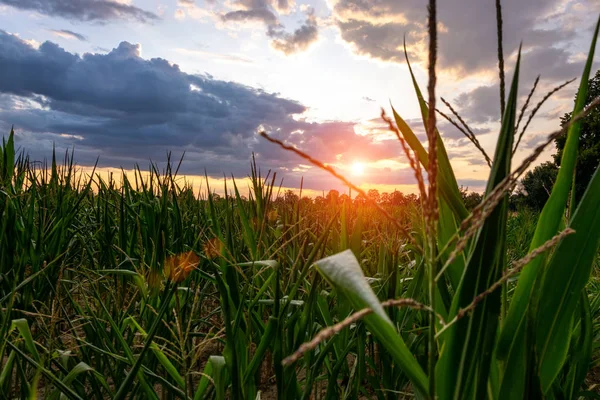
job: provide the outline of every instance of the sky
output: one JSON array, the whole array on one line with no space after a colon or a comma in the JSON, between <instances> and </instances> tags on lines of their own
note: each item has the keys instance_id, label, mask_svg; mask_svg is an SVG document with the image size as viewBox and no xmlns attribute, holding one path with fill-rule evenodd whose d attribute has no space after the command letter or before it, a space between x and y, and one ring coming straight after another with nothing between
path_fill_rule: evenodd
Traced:
<instances>
[{"instance_id":1,"label":"sky","mask_svg":"<svg viewBox=\"0 0 600 400\"><path fill-rule=\"evenodd\" d=\"M261 129L343 172L358 186L386 191L416 192L414 177L399 143L380 118L382 106L389 115L391 103L424 143L425 133L402 47L405 38L408 54L419 84L425 90L427 82L426 0L0 0L0 131L4 136L14 125L17 145L37 160L51 157L53 146L60 152L74 148L77 164L86 168L96 163L104 170L147 166L149 161L164 162L169 151L175 160L185 153L181 173L193 179L206 173L215 183L224 176L247 177L253 152L262 171L276 172L286 188L298 188L302 177L307 195L344 187L334 178L256 135ZM445 0L438 3L439 60L437 92L459 112L492 158L499 128L500 109L494 0ZM522 46L519 104L523 104L537 76L541 77L531 104L536 104L549 90L581 74L600 9L600 0L503 0L505 59L509 84L520 42ZM452 125L438 117L438 125L460 185L481 192L490 170L480 152ZM572 108L577 81L551 97L531 123L513 163L517 163L559 125L561 115ZM553 149L547 150L539 161L548 160ZM600 67L600 57L596 56L593 72ZM442 112L450 112L438 101Z\"/></svg>"}]
</instances>

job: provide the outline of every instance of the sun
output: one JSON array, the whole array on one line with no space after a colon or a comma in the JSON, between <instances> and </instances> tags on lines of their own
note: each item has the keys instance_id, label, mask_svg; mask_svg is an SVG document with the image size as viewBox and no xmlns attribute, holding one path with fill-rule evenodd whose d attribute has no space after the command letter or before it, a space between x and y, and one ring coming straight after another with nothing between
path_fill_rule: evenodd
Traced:
<instances>
[{"instance_id":1,"label":"sun","mask_svg":"<svg viewBox=\"0 0 600 400\"><path fill-rule=\"evenodd\" d=\"M354 162L351 167L352 173L352 174L356 176L360 176L364 174L365 166L363 163L359 162Z\"/></svg>"}]
</instances>

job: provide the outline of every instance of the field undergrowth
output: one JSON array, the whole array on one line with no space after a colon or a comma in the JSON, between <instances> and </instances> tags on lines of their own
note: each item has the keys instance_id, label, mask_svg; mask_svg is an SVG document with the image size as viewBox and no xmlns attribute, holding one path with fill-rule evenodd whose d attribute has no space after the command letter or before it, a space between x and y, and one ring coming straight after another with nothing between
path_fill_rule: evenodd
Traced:
<instances>
[{"instance_id":1,"label":"field undergrowth","mask_svg":"<svg viewBox=\"0 0 600 400\"><path fill-rule=\"evenodd\" d=\"M79 173L68 154L61 164L54 159L48 167L30 162L24 153L16 158L11 195L3 194L2 211L0 288L2 312L2 365L0 376L2 398L113 398L138 358L142 360L136 379L128 385L128 396L143 398L229 398L235 378L246 399L262 390L264 399L280 394L279 398L393 398L411 396L407 378L362 323L340 333L300 362L296 368L281 368L281 360L326 327L346 318L353 310L310 265L318 259L349 249L357 256L378 299L409 298L426 303L425 267L419 254L390 221L369 203L331 196L316 202L312 199L281 195L275 175L262 176L254 163L251 168L252 187L238 188L234 179L228 180L227 195L197 195L170 167L161 172L154 166L147 174L138 169L132 183L125 174L118 180ZM388 315L397 326L417 360L426 361L427 314L413 309L388 309ZM525 255L538 215L524 209L509 218L508 247L513 261ZM406 198L399 204L383 204L387 211L410 231L419 225L420 204L413 198ZM590 291L595 338L600 327L600 289L593 280ZM237 378L227 366L229 356L239 368ZM142 354L149 329L153 332L152 345ZM5 159L11 160L11 143L3 148ZM166 301L169 309L160 312Z\"/></svg>"}]
</instances>

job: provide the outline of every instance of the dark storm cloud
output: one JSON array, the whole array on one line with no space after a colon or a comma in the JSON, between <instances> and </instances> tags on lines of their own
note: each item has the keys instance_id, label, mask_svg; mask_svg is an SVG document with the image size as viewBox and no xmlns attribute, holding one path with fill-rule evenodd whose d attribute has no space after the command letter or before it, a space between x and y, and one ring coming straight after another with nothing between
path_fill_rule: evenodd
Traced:
<instances>
[{"instance_id":1,"label":"dark storm cloud","mask_svg":"<svg viewBox=\"0 0 600 400\"><path fill-rule=\"evenodd\" d=\"M15 36L0 32L0 64L4 66L0 78L0 92L37 103L36 107L3 107L0 117L7 125L13 123L19 128L42 134L68 134L82 137L75 142L78 147L88 147L105 153L137 159L163 155L166 148L185 150L247 155L249 146L255 139L255 131L260 124L280 121L294 123L291 115L305 112L305 107L296 102L231 82L218 81L207 76L188 75L164 59L143 60L139 54L139 46L123 42L106 55L95 54L75 55L50 42L45 42L37 50Z\"/></svg>"},{"instance_id":2,"label":"dark storm cloud","mask_svg":"<svg viewBox=\"0 0 600 400\"><path fill-rule=\"evenodd\" d=\"M0 0L0 4L8 5L23 10L31 10L54 17L61 17L67 19L86 21L95 21L104 22L119 19L131 19L143 22L148 22L159 19L157 15L153 13L131 5L124 4L111 0Z\"/></svg>"},{"instance_id":3,"label":"dark storm cloud","mask_svg":"<svg viewBox=\"0 0 600 400\"><path fill-rule=\"evenodd\" d=\"M251 153L255 152L262 166L290 171L303 161L256 136L257 130L262 129L330 163L366 157L370 160L398 156L399 148L354 133L354 123L334 121L321 123L304 121L298 117L307 109L302 104L273 94L236 83L217 80L207 75L193 75L182 72L178 67L161 58L141 59L139 46L124 42L107 54L73 54L50 42L35 48L17 37L0 31L0 131L7 132L14 123L19 144L37 159L48 157L54 143L59 150L75 146L77 161L84 165L92 164L100 155L100 165L130 168L136 163L145 165L149 159L164 160L167 151L172 150L175 158L186 152L186 160L182 172L202 174L205 167L211 176L220 176L223 172L243 176L247 174Z\"/></svg>"}]
</instances>

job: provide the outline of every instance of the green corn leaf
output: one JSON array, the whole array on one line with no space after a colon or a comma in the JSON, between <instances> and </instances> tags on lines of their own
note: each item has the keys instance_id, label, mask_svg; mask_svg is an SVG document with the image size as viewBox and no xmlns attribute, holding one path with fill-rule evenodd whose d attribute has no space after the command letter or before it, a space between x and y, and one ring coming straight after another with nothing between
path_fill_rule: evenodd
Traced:
<instances>
[{"instance_id":1,"label":"green corn leaf","mask_svg":"<svg viewBox=\"0 0 600 400\"><path fill-rule=\"evenodd\" d=\"M194 394L194 400L202 400L205 398L205 394L210 384L212 378L213 368L213 363L207 362L202 373L202 376L198 384L198 386Z\"/></svg>"},{"instance_id":2,"label":"green corn leaf","mask_svg":"<svg viewBox=\"0 0 600 400\"><path fill-rule=\"evenodd\" d=\"M438 133L438 161L439 165L438 176L439 192L440 196L439 203L439 212L440 216L439 220L438 245L442 249L456 232L460 221L468 216L468 212L465 207L447 156L445 152L443 143ZM426 167L428 166L428 156L426 151L416 136L411 129L396 111L392 108L397 125L404 138L417 156L420 163ZM464 255L460 254L452 264L447 268L447 274L452 284L453 288L457 288L463 273L465 262ZM446 254L442 254L442 260L446 260L452 249L448 249ZM414 80L416 92L420 95L420 91ZM421 105L426 109L427 105Z\"/></svg>"},{"instance_id":3,"label":"green corn leaf","mask_svg":"<svg viewBox=\"0 0 600 400\"><path fill-rule=\"evenodd\" d=\"M535 320L535 330L536 349L539 362L539 374L542 391L547 392L560 371L565 361L571 337L570 323L580 298L579 296L589 279L591 271L600 240L600 176L599 169L594 174L572 218L570 226L576 233L565 237L558 245L547 267L540 290L541 294L538 310Z\"/></svg>"},{"instance_id":4,"label":"green corn leaf","mask_svg":"<svg viewBox=\"0 0 600 400\"><path fill-rule=\"evenodd\" d=\"M38 352L37 348L34 342L31 331L28 324L27 320L23 319L17 319L12 321L12 326L11 330L15 328L17 329L24 340L25 341L25 345L27 349L33 356L34 360L40 362L40 356Z\"/></svg>"},{"instance_id":5,"label":"green corn leaf","mask_svg":"<svg viewBox=\"0 0 600 400\"><path fill-rule=\"evenodd\" d=\"M254 231L251 226L250 219L247 212L243 201L238 190L237 185L235 180L232 175L232 179L234 187L236 204L240 215L240 220L242 224L242 230L243 236L247 246L250 250L252 258L254 259L258 257L257 250L257 244Z\"/></svg>"},{"instance_id":6,"label":"green corn leaf","mask_svg":"<svg viewBox=\"0 0 600 400\"><path fill-rule=\"evenodd\" d=\"M590 368L592 357L594 335L593 332L593 324L589 299L585 289L581 292L579 307L581 310L581 316L579 324L576 328L578 334L574 335L571 355L569 361L565 366L566 380L564 387L565 398L577 398L577 394L580 390Z\"/></svg>"},{"instance_id":7,"label":"green corn leaf","mask_svg":"<svg viewBox=\"0 0 600 400\"><path fill-rule=\"evenodd\" d=\"M438 245L440 248L444 248L458 230L458 223L453 212L443 199L439 203L439 220L438 241ZM458 288L463 272L464 272L465 262L464 254L460 254L456 258L449 266L446 273L452 286L454 289ZM446 261L452 252L452 248L450 246L443 255L441 253L441 259L442 263ZM443 281L439 284L446 284Z\"/></svg>"},{"instance_id":8,"label":"green corn leaf","mask_svg":"<svg viewBox=\"0 0 600 400\"><path fill-rule=\"evenodd\" d=\"M3 146L4 156L4 174L3 178L8 186L10 182L14 173L15 165L15 159L14 136L14 130L12 127L8 140Z\"/></svg>"},{"instance_id":9,"label":"green corn leaf","mask_svg":"<svg viewBox=\"0 0 600 400\"><path fill-rule=\"evenodd\" d=\"M350 249L316 262L315 266L321 273L350 303L355 310L359 310L370 307L374 312L364 317L365 323L373 335L378 338L419 392L427 396L428 389L427 377L419 364L409 350L403 340L398 334L396 330L367 281L356 258Z\"/></svg>"},{"instance_id":10,"label":"green corn leaf","mask_svg":"<svg viewBox=\"0 0 600 400\"><path fill-rule=\"evenodd\" d=\"M17 355L18 354L13 351L11 351L8 356L4 361L3 360L4 364L2 367L2 371L0 373L0 390L2 389L7 379L11 377L14 364Z\"/></svg>"},{"instance_id":11,"label":"green corn leaf","mask_svg":"<svg viewBox=\"0 0 600 400\"><path fill-rule=\"evenodd\" d=\"M104 269L104 270L97 271L101 274L106 275L116 275L128 277L132 278L133 282L143 295L144 299L148 297L148 288L146 283L144 277L135 271L124 269Z\"/></svg>"},{"instance_id":12,"label":"green corn leaf","mask_svg":"<svg viewBox=\"0 0 600 400\"><path fill-rule=\"evenodd\" d=\"M457 182L442 139L436 128L438 162L439 166L437 179L439 191L439 221L438 244L442 249L451 237L455 234L461 221L470 215L464 205ZM427 169L429 163L428 154L410 127L392 107L393 114L397 125L404 138L415 153L420 163ZM447 275L454 289L456 289L463 274L465 263L464 255L460 254L447 270ZM424 125L428 119L429 110L415 77L405 48L405 56L419 105ZM448 258L450 250L446 254L442 254L442 261Z\"/></svg>"},{"instance_id":13,"label":"green corn leaf","mask_svg":"<svg viewBox=\"0 0 600 400\"><path fill-rule=\"evenodd\" d=\"M262 336L259 344L257 348L249 365L244 374L244 385L248 386L250 379L253 379L260 365L264 359L265 354L269 347L272 343L276 332L275 330L277 322L276 318L270 317L265 330Z\"/></svg>"},{"instance_id":14,"label":"green corn leaf","mask_svg":"<svg viewBox=\"0 0 600 400\"><path fill-rule=\"evenodd\" d=\"M150 348L169 375L173 378L180 388L185 388L185 383L184 378L180 374L176 367L173 365L169 359L156 343L152 342ZM133 317L128 317L124 322L130 324L140 333L145 340L147 337L147 333L138 323Z\"/></svg>"},{"instance_id":15,"label":"green corn leaf","mask_svg":"<svg viewBox=\"0 0 600 400\"><path fill-rule=\"evenodd\" d=\"M212 376L216 391L216 400L225 400L225 394L227 386L227 379L226 374L227 370L225 357L221 356L209 356L209 364L211 364Z\"/></svg>"},{"instance_id":16,"label":"green corn leaf","mask_svg":"<svg viewBox=\"0 0 600 400\"><path fill-rule=\"evenodd\" d=\"M98 374L94 369L84 362L80 362L72 368L67 375L67 376L62 379L62 382L67 386L71 385L72 382L80 375L89 372L95 375L95 378L101 382L102 386L106 389L109 394L111 393L110 388L102 376L103 375ZM58 390L49 397L49 399L61 398L62 399L67 397Z\"/></svg>"},{"instance_id":17,"label":"green corn leaf","mask_svg":"<svg viewBox=\"0 0 600 400\"><path fill-rule=\"evenodd\" d=\"M539 217L535 232L530 246L530 250L536 249L556 234L564 214L572 183L574 170L578 153L579 135L581 123L572 124L568 131L560 169L551 193ZM525 341L518 340L517 332L520 325L525 324L529 304L534 292L535 283L545 262L545 257L537 257L522 269L507 315L502 327L497 346L497 355L499 359L506 359L510 351L523 352L518 346L529 346ZM594 57L594 52L600 24L599 18L588 57L581 79L573 115L577 115L583 110L587 97L589 76Z\"/></svg>"},{"instance_id":18,"label":"green corn leaf","mask_svg":"<svg viewBox=\"0 0 600 400\"><path fill-rule=\"evenodd\" d=\"M438 184L440 188L440 194L452 209L458 220L464 220L469 214L464 205L455 176L448 157L445 147L439 133L436 127L438 159L439 168L438 169L439 179ZM402 120L394 110L394 114L398 127L424 167L427 168L428 164L428 155L416 136L410 129L406 123ZM429 113L428 106L419 87L412 69L405 46L404 47L404 52L416 95L419 103L423 123L425 126Z\"/></svg>"},{"instance_id":19,"label":"green corn leaf","mask_svg":"<svg viewBox=\"0 0 600 400\"><path fill-rule=\"evenodd\" d=\"M130 364L134 365L135 361L132 350L122 334L121 331L112 317L101 298L98 298L99 302L105 313L107 319L112 330L114 337L120 345L126 356ZM158 400L158 398L156 394L148 382L147 381L142 371L138 371L138 378L144 391L146 395L149 399Z\"/></svg>"},{"instance_id":20,"label":"green corn leaf","mask_svg":"<svg viewBox=\"0 0 600 400\"><path fill-rule=\"evenodd\" d=\"M12 342L7 342L8 346L14 351L23 359L33 366L38 370L62 392L66 397L72 400L82 400L82 398L74 391L66 385L59 379L49 370L43 367L41 364L24 353L16 346Z\"/></svg>"},{"instance_id":21,"label":"green corn leaf","mask_svg":"<svg viewBox=\"0 0 600 400\"><path fill-rule=\"evenodd\" d=\"M437 394L441 400L451 399L484 398L487 392L493 349L500 312L500 293L497 291L485 297L469 315L459 320L443 334L442 339L444 343L436 369ZM488 289L501 276L505 261L506 223L508 208L508 198L506 194L486 220L474 238L473 250L469 257L462 280L453 300L450 317L456 315L460 309L468 306L476 296ZM515 122L520 62L520 50L497 144L492 168L486 189L486 196L510 173L513 137Z\"/></svg>"},{"instance_id":22,"label":"green corn leaf","mask_svg":"<svg viewBox=\"0 0 600 400\"><path fill-rule=\"evenodd\" d=\"M31 400L37 400L38 398L38 389L39 379L42 374L42 370L38 368L31 383L29 386L30 389L28 399ZM65 398L67 398L66 395Z\"/></svg>"},{"instance_id":23,"label":"green corn leaf","mask_svg":"<svg viewBox=\"0 0 600 400\"><path fill-rule=\"evenodd\" d=\"M165 288L165 295L160 309L154 318L151 326L148 332L144 346L137 359L129 372L117 391L114 398L116 400L124 399L127 394L131 389L134 379L138 374L142 365L145 355L150 348L153 342L152 341L155 335L165 313L167 312L171 298L175 292L177 285L173 284L172 288Z\"/></svg>"}]
</instances>

